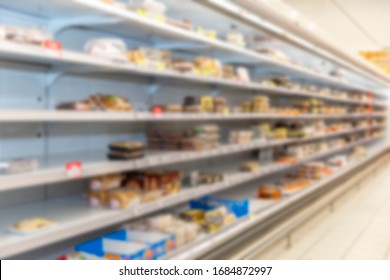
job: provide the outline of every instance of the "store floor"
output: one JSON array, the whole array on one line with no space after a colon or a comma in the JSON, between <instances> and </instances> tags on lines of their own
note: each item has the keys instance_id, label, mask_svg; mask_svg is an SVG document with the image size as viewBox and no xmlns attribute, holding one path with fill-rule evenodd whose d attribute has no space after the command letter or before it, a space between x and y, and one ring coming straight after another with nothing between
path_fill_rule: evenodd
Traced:
<instances>
[{"instance_id":1,"label":"store floor","mask_svg":"<svg viewBox=\"0 0 390 280\"><path fill-rule=\"evenodd\" d=\"M349 259L353 260L360 259L390 259L390 162L388 161L372 174L361 184L360 188L355 188L343 196L336 204L332 212L328 209L324 210L309 221L299 228L290 242L289 246L281 245L274 246L254 259L280 259L284 260L299 259L311 259L315 260L328 259Z\"/></svg>"}]
</instances>

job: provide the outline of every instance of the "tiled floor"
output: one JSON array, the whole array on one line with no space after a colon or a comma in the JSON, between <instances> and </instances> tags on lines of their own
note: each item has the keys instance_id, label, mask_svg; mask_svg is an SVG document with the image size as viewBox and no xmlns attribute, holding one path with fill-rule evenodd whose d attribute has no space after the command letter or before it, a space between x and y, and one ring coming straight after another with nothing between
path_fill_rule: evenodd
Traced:
<instances>
[{"instance_id":1,"label":"tiled floor","mask_svg":"<svg viewBox=\"0 0 390 280\"><path fill-rule=\"evenodd\" d=\"M298 230L298 236L294 238L290 248L281 250L280 249L271 250L256 257L258 259L370 259L390 259L390 165L388 161L379 171L377 174L367 178L359 190L353 190L348 193L336 204L335 211L331 212L326 210L313 218Z\"/></svg>"}]
</instances>

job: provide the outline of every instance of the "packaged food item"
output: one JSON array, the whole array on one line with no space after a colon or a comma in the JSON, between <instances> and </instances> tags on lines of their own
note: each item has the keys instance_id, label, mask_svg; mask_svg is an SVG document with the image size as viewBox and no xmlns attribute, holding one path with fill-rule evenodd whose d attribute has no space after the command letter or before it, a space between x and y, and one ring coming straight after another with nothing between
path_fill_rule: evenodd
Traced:
<instances>
[{"instance_id":1,"label":"packaged food item","mask_svg":"<svg viewBox=\"0 0 390 280\"><path fill-rule=\"evenodd\" d=\"M37 231L54 225L55 223L51 220L45 218L39 217L34 217L36 218L26 219L22 220L13 225L10 229L12 232L29 233Z\"/></svg>"},{"instance_id":2,"label":"packaged food item","mask_svg":"<svg viewBox=\"0 0 390 280\"><path fill-rule=\"evenodd\" d=\"M84 48L86 53L95 56L105 58L116 61L123 62L127 62L128 60L126 50L127 52L127 47L124 41L114 38L101 38L99 39L94 39L90 40L86 43Z\"/></svg>"},{"instance_id":3,"label":"packaged food item","mask_svg":"<svg viewBox=\"0 0 390 280\"><path fill-rule=\"evenodd\" d=\"M15 174L31 172L37 170L39 166L39 164L37 160L33 158L16 158L6 162L0 162L0 174Z\"/></svg>"},{"instance_id":4,"label":"packaged food item","mask_svg":"<svg viewBox=\"0 0 390 280\"><path fill-rule=\"evenodd\" d=\"M365 159L363 158L367 157L367 151L366 147L362 146L357 146L353 147L352 151L349 157L350 160L356 160Z\"/></svg>"},{"instance_id":5,"label":"packaged food item","mask_svg":"<svg viewBox=\"0 0 390 280\"><path fill-rule=\"evenodd\" d=\"M172 131L168 130L162 131L150 131L147 133L148 145L149 149L177 150L204 150L214 148L218 146L219 142L219 130L218 126L214 125L200 125L202 126L197 126L192 129L185 130L181 131Z\"/></svg>"},{"instance_id":6,"label":"packaged food item","mask_svg":"<svg viewBox=\"0 0 390 280\"><path fill-rule=\"evenodd\" d=\"M121 96L117 95L96 94L96 95L91 96L90 95L89 100L93 107L101 110L110 111L119 111L128 112L132 111L132 106L130 102L125 98Z\"/></svg>"},{"instance_id":7,"label":"packaged food item","mask_svg":"<svg viewBox=\"0 0 390 280\"><path fill-rule=\"evenodd\" d=\"M171 69L175 70L182 73L191 73L194 71L194 67L195 67L193 62L189 60L183 59L173 59L170 65Z\"/></svg>"},{"instance_id":8,"label":"packaged food item","mask_svg":"<svg viewBox=\"0 0 390 280\"><path fill-rule=\"evenodd\" d=\"M136 192L129 188L120 188L109 192L108 205L109 203L110 208L115 209L122 209L139 204L141 201L140 195Z\"/></svg>"},{"instance_id":9,"label":"packaged food item","mask_svg":"<svg viewBox=\"0 0 390 280\"><path fill-rule=\"evenodd\" d=\"M193 186L197 186L207 184L214 184L220 182L224 180L224 175L223 173L213 172L202 172L192 171L189 177L190 184Z\"/></svg>"},{"instance_id":10,"label":"packaged food item","mask_svg":"<svg viewBox=\"0 0 390 280\"><path fill-rule=\"evenodd\" d=\"M231 131L229 134L229 144L245 145L251 143L253 138L253 132L250 130L242 130L240 131Z\"/></svg>"},{"instance_id":11,"label":"packaged food item","mask_svg":"<svg viewBox=\"0 0 390 280\"><path fill-rule=\"evenodd\" d=\"M167 105L164 107L164 111L170 113L181 113L183 111L183 107L181 105L173 104L169 104L171 105Z\"/></svg>"},{"instance_id":12,"label":"packaged food item","mask_svg":"<svg viewBox=\"0 0 390 280\"><path fill-rule=\"evenodd\" d=\"M21 27L10 25L1 24L0 27L0 40L10 41L14 42L38 46L43 46L47 42L53 42L53 35L49 32L43 29L26 27Z\"/></svg>"},{"instance_id":13,"label":"packaged food item","mask_svg":"<svg viewBox=\"0 0 390 280\"><path fill-rule=\"evenodd\" d=\"M96 208L97 207L103 207L108 203L110 192L109 190L98 190L96 191L90 191L87 198L89 206L92 207Z\"/></svg>"},{"instance_id":14,"label":"packaged food item","mask_svg":"<svg viewBox=\"0 0 390 280\"><path fill-rule=\"evenodd\" d=\"M207 37L211 39L217 39L217 31L213 30L209 30L205 29L202 27L198 27L197 32L197 33Z\"/></svg>"},{"instance_id":15,"label":"packaged food item","mask_svg":"<svg viewBox=\"0 0 390 280\"><path fill-rule=\"evenodd\" d=\"M258 189L258 198L266 200L279 200L282 198L283 194L283 192L281 188L274 184L265 184Z\"/></svg>"},{"instance_id":16,"label":"packaged food item","mask_svg":"<svg viewBox=\"0 0 390 280\"><path fill-rule=\"evenodd\" d=\"M246 47L246 42L243 34L242 34L238 32L229 32L226 37L226 41L235 45L242 47Z\"/></svg>"},{"instance_id":17,"label":"packaged food item","mask_svg":"<svg viewBox=\"0 0 390 280\"><path fill-rule=\"evenodd\" d=\"M130 230L124 229L120 229L120 230L110 233L104 236L106 238L120 241L128 243L129 242L145 244L151 252L151 255L147 258L156 260L161 258L169 253L175 249L175 240L174 236L157 232L149 231Z\"/></svg>"},{"instance_id":18,"label":"packaged food item","mask_svg":"<svg viewBox=\"0 0 390 280\"><path fill-rule=\"evenodd\" d=\"M120 187L124 178L125 177L121 174L112 174L108 175L104 175L95 177L90 180L89 186L90 190L94 191L103 190L107 190L116 188Z\"/></svg>"},{"instance_id":19,"label":"packaged food item","mask_svg":"<svg viewBox=\"0 0 390 280\"><path fill-rule=\"evenodd\" d=\"M167 20L166 18L166 23L176 27L178 27L185 30L193 30L194 27L192 22L188 20L177 20L169 18Z\"/></svg>"},{"instance_id":20,"label":"packaged food item","mask_svg":"<svg viewBox=\"0 0 390 280\"><path fill-rule=\"evenodd\" d=\"M165 4L161 2L153 0L129 0L128 3L128 7L133 10L137 11L148 16L148 17L157 18L163 21L165 21L165 15L167 8Z\"/></svg>"},{"instance_id":21,"label":"packaged food item","mask_svg":"<svg viewBox=\"0 0 390 280\"><path fill-rule=\"evenodd\" d=\"M108 158L114 160L125 160L134 159L142 157L144 157L144 153L145 147L143 143L142 142L132 141L122 141L118 142L110 143L109 148Z\"/></svg>"},{"instance_id":22,"label":"packaged food item","mask_svg":"<svg viewBox=\"0 0 390 280\"><path fill-rule=\"evenodd\" d=\"M269 48L257 48L259 49L255 49L255 51L261 54L263 54L272 58L273 59L283 62L288 62L289 60L287 56L280 50Z\"/></svg>"},{"instance_id":23,"label":"packaged food item","mask_svg":"<svg viewBox=\"0 0 390 280\"><path fill-rule=\"evenodd\" d=\"M250 82L251 80L250 74L248 68L242 67L238 67L237 70L237 77L238 81L245 82Z\"/></svg>"},{"instance_id":24,"label":"packaged food item","mask_svg":"<svg viewBox=\"0 0 390 280\"><path fill-rule=\"evenodd\" d=\"M255 172L259 170L260 170L260 163L256 161L250 161L243 163L240 168L241 171L246 172Z\"/></svg>"},{"instance_id":25,"label":"packaged food item","mask_svg":"<svg viewBox=\"0 0 390 280\"><path fill-rule=\"evenodd\" d=\"M222 77L223 75L223 70L221 62L215 59L208 57L199 57L194 60L195 70L194 68L194 73L199 75L211 77Z\"/></svg>"},{"instance_id":26,"label":"packaged food item","mask_svg":"<svg viewBox=\"0 0 390 280\"><path fill-rule=\"evenodd\" d=\"M126 242L119 240L112 239L100 237L75 246L76 251L84 254L91 255L95 258L107 260L144 260L153 259L153 253L151 252L146 244L131 242Z\"/></svg>"},{"instance_id":27,"label":"packaged food item","mask_svg":"<svg viewBox=\"0 0 390 280\"><path fill-rule=\"evenodd\" d=\"M81 111L91 111L92 109L90 105L89 101L77 101L75 102L67 102L61 103L56 106L56 109L61 110Z\"/></svg>"}]
</instances>

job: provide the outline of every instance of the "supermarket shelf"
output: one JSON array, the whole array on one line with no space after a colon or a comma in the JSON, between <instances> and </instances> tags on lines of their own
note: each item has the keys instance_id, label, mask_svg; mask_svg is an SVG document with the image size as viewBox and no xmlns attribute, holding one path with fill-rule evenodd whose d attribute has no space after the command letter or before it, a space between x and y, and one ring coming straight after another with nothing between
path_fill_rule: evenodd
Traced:
<instances>
[{"instance_id":1,"label":"supermarket shelf","mask_svg":"<svg viewBox=\"0 0 390 280\"><path fill-rule=\"evenodd\" d=\"M258 1L244 0L237 0L235 4L225 0L196 0L200 3L210 7L221 13L225 14L262 30L265 30L285 40L301 47L304 49L317 54L353 71L354 72L364 76L374 82L386 86L390 83L390 77L369 63L360 58L355 57L343 51L337 47L326 42L311 32L308 32L302 28L298 27L290 22L282 25L285 29L273 25L262 19L277 18L276 22L280 22L284 23L288 20L281 16L271 12L268 6ZM258 9L262 15L260 16L254 13ZM267 14L270 17L263 16Z\"/></svg>"},{"instance_id":2,"label":"supermarket shelf","mask_svg":"<svg viewBox=\"0 0 390 280\"><path fill-rule=\"evenodd\" d=\"M21 6L11 0L3 0L2 6L8 8L26 13L40 15L50 19L53 26L66 22L70 24L83 25L82 21L78 23L77 18L92 19L94 18L108 21L107 24L100 24L101 29L114 32L117 34L128 35L129 29L136 27L167 39L184 40L204 45L224 53L238 55L247 61L253 63L260 63L277 67L282 70L315 80L319 82L331 84L335 86L351 90L366 91L372 91L337 79L329 76L320 74L314 71L278 61L245 48L240 47L218 39L212 39L205 36L148 18L127 10L95 0L74 0L70 1L56 0L49 1L39 0L31 0L26 4ZM359 65L361 69L367 69L367 65ZM223 8L227 3L219 3Z\"/></svg>"},{"instance_id":3,"label":"supermarket shelf","mask_svg":"<svg viewBox=\"0 0 390 280\"><path fill-rule=\"evenodd\" d=\"M311 186L302 190L296 192L292 195L288 196L281 201L280 202L271 204L267 207L253 213L248 217L244 218L225 228L213 234L204 236L169 255L166 259L174 259L178 260L187 259L197 259L217 248L240 234L265 221L277 213L287 208L307 196L326 186L333 181L347 173L363 165L379 155L387 151L389 147L385 147L377 150L368 157L358 162L349 165L330 176Z\"/></svg>"},{"instance_id":4,"label":"supermarket shelf","mask_svg":"<svg viewBox=\"0 0 390 280\"><path fill-rule=\"evenodd\" d=\"M93 9L100 13L122 19L127 27L139 26L145 29L157 31L161 35L173 39L188 40L202 43L220 51L242 56L259 63L263 63L271 66L275 66L295 74L299 74L321 82L332 84L336 86L354 90L358 90L367 91L367 90L329 76L319 74L311 70L302 68L289 64L278 61L245 48L240 47L218 39L211 39L191 31L184 30L177 27L162 23L139 15L133 12L116 7L112 5L107 5L101 1L91 0L72 0L75 2L86 7ZM110 31L121 32L123 29L123 35L129 35L129 28L115 28Z\"/></svg>"},{"instance_id":5,"label":"supermarket shelf","mask_svg":"<svg viewBox=\"0 0 390 280\"><path fill-rule=\"evenodd\" d=\"M22 63L26 62L55 67L59 71L76 73L102 72L129 75L135 75L160 78L165 79L171 79L179 81L219 86L229 88L252 91L257 91L277 96L295 96L311 98L317 98L329 101L349 104L364 105L370 104L380 107L386 107L385 103L380 101L370 102L340 98L301 91L295 91L283 88L271 87L264 86L254 82L241 82L218 78L204 77L193 74L183 74L170 70L160 71L127 63L114 62L106 59L94 57L87 54L64 50L60 53L49 51L39 47L29 46L8 42L2 42L0 46L0 59L8 61L14 61Z\"/></svg>"},{"instance_id":6,"label":"supermarket shelf","mask_svg":"<svg viewBox=\"0 0 390 280\"><path fill-rule=\"evenodd\" d=\"M264 168L258 172L252 173L232 174L223 182L212 185L206 185L194 188L184 190L175 195L163 198L154 202L122 210L92 209L87 206L87 203L80 198L73 198L57 199L49 201L20 206L0 212L0 228L2 233L0 233L0 258L4 259L20 253L39 248L57 242L133 219L185 202L191 199L223 190L275 173L287 170L293 167L298 166L305 162L337 153L348 149L352 147L370 142L377 138L368 138L347 145L343 147L324 152L301 160L294 164L275 164ZM37 216L42 216L56 221L57 225L37 233L25 236L21 236L10 234L6 232L8 227L17 221L26 217L26 215ZM241 230L231 229L230 231L224 230L231 235ZM183 258L183 253L178 252L173 255ZM197 245L205 249L201 242ZM245 224L245 229L249 226ZM218 239L214 237L210 240Z\"/></svg>"},{"instance_id":7,"label":"supermarket shelf","mask_svg":"<svg viewBox=\"0 0 390 280\"><path fill-rule=\"evenodd\" d=\"M177 164L185 162L201 160L216 157L260 149L310 141L319 139L328 138L345 134L349 134L372 129L385 128L382 125L357 128L300 139L287 139L272 141L255 141L246 145L223 145L215 149L202 151L198 151L182 152L178 151L172 152L149 152L144 158L135 160L125 161L102 161L101 155L106 153L101 151L94 153L88 157L84 156L85 161L80 159L80 154L76 155L72 158L67 154L67 158L63 157L56 158L46 167L30 173L24 173L22 177L18 174L0 176L0 192L25 188L32 188L40 185L57 183L67 181L76 180L73 178L69 178L65 171L65 163L76 160L83 162L82 178L87 178L99 175L135 170L146 169L171 164Z\"/></svg>"},{"instance_id":8,"label":"supermarket shelf","mask_svg":"<svg viewBox=\"0 0 390 280\"><path fill-rule=\"evenodd\" d=\"M4 110L0 109L0 123L15 122L31 123L32 122L168 122L209 121L251 120L267 120L290 119L299 120L322 119L344 119L367 118L371 117L378 118L385 118L386 114L381 113L369 114L353 114L341 115L307 114L298 115L294 116L263 113L259 114L253 113L232 113L228 114L208 113L165 113L156 115L152 113L142 112L87 112L48 110Z\"/></svg>"}]
</instances>

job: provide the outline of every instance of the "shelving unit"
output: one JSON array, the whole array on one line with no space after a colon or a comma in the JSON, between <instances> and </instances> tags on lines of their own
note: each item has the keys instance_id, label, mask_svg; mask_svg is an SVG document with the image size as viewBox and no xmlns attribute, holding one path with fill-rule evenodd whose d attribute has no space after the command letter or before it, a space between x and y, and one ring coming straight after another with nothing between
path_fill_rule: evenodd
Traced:
<instances>
[{"instance_id":1,"label":"shelving unit","mask_svg":"<svg viewBox=\"0 0 390 280\"><path fill-rule=\"evenodd\" d=\"M25 236L22 241L19 237L11 236L6 233L0 236L0 258L5 258L25 251L30 250L98 229L113 225L150 214L158 211L190 200L199 197L217 192L243 184L250 181L264 177L273 173L284 171L310 161L334 154L351 148L357 145L368 143L376 139L366 139L333 150L321 153L301 160L295 164L277 164L263 168L261 171L255 173L243 174L238 173L229 175L226 180L221 183L210 185L201 186L197 188L187 188L178 194L158 200L158 201L138 206L132 207L127 210L118 210L92 209L88 207L86 202L79 197L75 198L74 197L50 201L44 204L39 203L19 207L12 209L13 216L2 212L0 228L6 229L8 224L12 223L13 220L22 218L25 213L32 215L44 216L52 219L58 221L58 225L51 228L30 236ZM202 241L195 246L201 247L195 249L202 251L204 246ZM229 234L231 235L240 231L238 228L233 228ZM182 252L187 251L184 248ZM199 256L197 252L195 257ZM312 186L308 189L312 190Z\"/></svg>"},{"instance_id":2,"label":"shelving unit","mask_svg":"<svg viewBox=\"0 0 390 280\"><path fill-rule=\"evenodd\" d=\"M105 152L99 151L85 155L71 155L54 157L49 163L49 167L45 167L40 170L24 174L22 178L19 174L0 177L0 191L13 190L20 188L29 188L45 184L50 184L74 180L74 178L69 178L66 173L65 168L66 163L73 158L83 159L84 164L82 178L86 178L106 174L129 171L133 170L146 169L167 165L177 164L190 161L197 161L215 157L219 157L248 151L311 141L364 131L371 129L379 129L385 126L375 126L358 128L300 139L292 139L272 141L271 142L265 141L254 142L249 145L224 145L216 149L199 152L152 152L142 159L122 162L118 162L102 161L101 156Z\"/></svg>"},{"instance_id":3,"label":"shelving unit","mask_svg":"<svg viewBox=\"0 0 390 280\"><path fill-rule=\"evenodd\" d=\"M4 20L24 25L47 26L57 39L64 38L64 50L57 51L0 40L0 136L0 160L24 156L33 156L40 161L40 168L33 172L11 175L0 175L0 214L0 258L10 258L98 231L181 205L192 199L245 186L300 166L304 163L342 153L360 145L376 147L365 160L351 165L309 188L295 193L280 203L253 203L254 211L250 217L240 220L212 235L207 235L179 249L167 258L178 259L198 258L292 204L387 150L383 137L368 137L369 132L387 129L387 124L360 126L351 129L305 137L263 141L258 140L246 145L222 144L215 149L202 151L147 151L144 158L126 161L109 161L105 158L106 150L82 150L82 143L108 143L134 134L137 140L146 128L210 122L217 122L227 126L239 123L242 130L254 122L301 121L323 120L334 121L383 120L387 118L387 99L382 89L384 84L388 87L390 79L378 72L350 61L341 61L340 65L354 65L348 68L364 79L379 86L371 88L348 80L344 81L262 55L248 48L239 47L218 38L212 39L192 31L179 28L97 0L62 0L54 1L32 0L22 5L16 1L4 0L0 6L0 15L4 15ZM89 92L100 86L131 95L140 104L145 96L157 96L160 88L165 87L162 100L181 102L181 94L203 95L206 87L214 96L227 95L239 103L239 98L250 98L255 93L278 99L311 98L345 106L369 106L382 111L371 113L285 115L266 113L170 113L154 114L145 109L127 113L92 111L88 112L55 110L52 105L59 97L66 100ZM76 47L92 36L102 36L107 34L124 39L132 44L147 45L156 48L168 48L173 52L187 50L186 55L191 56L208 54L238 66L247 66L253 71L272 68L272 75L290 76L306 85L313 85L352 92L374 93L375 101L367 101L277 87L265 86L255 80L246 82L182 73L171 70L158 70L91 56ZM225 180L219 183L194 187L186 186L177 194L122 210L96 209L89 208L83 196L86 180L92 177L107 174L170 167L183 168L184 164L213 166L215 160L221 160L221 168L228 172ZM253 173L233 172L224 168L222 157L248 157L251 152L350 135L365 136L344 146L313 154L293 164L270 164ZM188 5L199 5L218 16L229 16L229 23L245 23L256 31L266 29L266 22L224 0L198 0ZM46 216L58 224L35 234L23 236L12 235L6 230L15 222L27 216ZM82 165L82 177L69 178L64 166L71 161L80 161ZM75 32L76 43L67 41L67 33ZM134 78L148 80L145 84L132 85ZM333 62L345 59L333 55L325 56ZM59 191L61 195L51 197L51 190ZM72 145L68 150L62 151L61 146ZM75 83L65 80L70 75ZM77 195L72 193L77 186ZM32 198L23 200L24 195ZM321 53L317 45L317 54Z\"/></svg>"}]
</instances>

